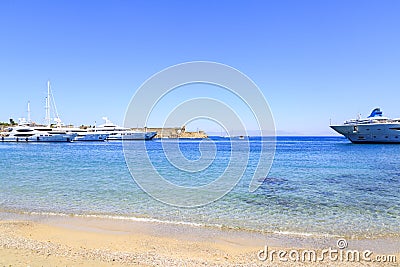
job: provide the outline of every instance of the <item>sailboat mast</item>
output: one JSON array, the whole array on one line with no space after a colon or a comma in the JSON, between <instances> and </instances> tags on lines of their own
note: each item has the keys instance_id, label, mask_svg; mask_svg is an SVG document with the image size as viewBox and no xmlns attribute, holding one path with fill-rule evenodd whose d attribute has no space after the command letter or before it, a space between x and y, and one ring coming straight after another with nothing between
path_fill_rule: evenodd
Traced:
<instances>
[{"instance_id":1,"label":"sailboat mast","mask_svg":"<svg viewBox=\"0 0 400 267\"><path fill-rule=\"evenodd\" d=\"M28 101L27 106L27 111L28 115L27 120L28 118L28 123L31 123L31 116L30 105L30 101Z\"/></svg>"},{"instance_id":2,"label":"sailboat mast","mask_svg":"<svg viewBox=\"0 0 400 267\"><path fill-rule=\"evenodd\" d=\"M47 88L48 90L46 100L46 107L45 105L46 112L46 116L45 121L46 119L46 123L50 128L51 123L50 112L50 81L48 81L47 84Z\"/></svg>"}]
</instances>

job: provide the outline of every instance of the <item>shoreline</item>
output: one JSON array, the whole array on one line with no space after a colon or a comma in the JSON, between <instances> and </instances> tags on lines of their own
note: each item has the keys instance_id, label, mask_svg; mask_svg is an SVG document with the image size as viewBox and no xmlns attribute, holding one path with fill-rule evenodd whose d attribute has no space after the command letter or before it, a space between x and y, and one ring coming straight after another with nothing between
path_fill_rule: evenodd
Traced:
<instances>
[{"instance_id":1,"label":"shoreline","mask_svg":"<svg viewBox=\"0 0 400 267\"><path fill-rule=\"evenodd\" d=\"M14 266L69 265L102 266L110 265L123 266L134 265L145 266L164 265L168 266L181 265L197 266L201 265L220 266L267 266L272 263L260 261L257 257L257 252L267 246L272 249L312 249L319 250L330 247L336 247L337 238L325 237L292 236L266 233L261 233L230 229L220 229L200 226L167 224L157 222L120 220L107 218L43 215L10 214L15 217L4 218L4 212L0 224L0 263ZM397 262L400 262L400 239L391 238L381 239L348 239L349 249L370 250L376 253L397 255ZM285 262L278 265L287 266L299 266L294 262ZM319 263L312 262L307 264L314 266ZM345 263L352 267L357 263ZM327 266L327 262L323 262L321 266Z\"/></svg>"},{"instance_id":2,"label":"shoreline","mask_svg":"<svg viewBox=\"0 0 400 267\"><path fill-rule=\"evenodd\" d=\"M306 232L285 230L281 231L268 230L264 230L232 226L220 224L210 224L185 221L167 220L145 216L120 214L100 214L95 213L81 214L71 213L39 211L7 210L0 209L0 221L7 220L18 220L39 221L45 218L52 220L49 218L73 218L107 220L116 221L114 222L122 221L136 223L145 223L175 226L184 226L225 231L238 231L261 235L287 236L288 238L295 237L316 238L314 239L325 238L334 239L343 238L355 240L364 240L387 239L400 240L400 233L390 233L382 234L366 233L362 234L352 233L340 233L336 234L315 232Z\"/></svg>"}]
</instances>

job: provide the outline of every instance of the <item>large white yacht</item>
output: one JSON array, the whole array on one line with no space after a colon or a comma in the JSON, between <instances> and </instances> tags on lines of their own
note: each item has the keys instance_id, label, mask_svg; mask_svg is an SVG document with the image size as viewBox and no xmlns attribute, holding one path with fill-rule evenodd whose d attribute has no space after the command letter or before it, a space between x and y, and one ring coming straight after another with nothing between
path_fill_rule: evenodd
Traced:
<instances>
[{"instance_id":1,"label":"large white yacht","mask_svg":"<svg viewBox=\"0 0 400 267\"><path fill-rule=\"evenodd\" d=\"M74 140L75 141L106 141L109 135L110 134L104 133L90 132L86 129L74 128L62 128L68 133L76 133L77 135Z\"/></svg>"},{"instance_id":2,"label":"large white yacht","mask_svg":"<svg viewBox=\"0 0 400 267\"><path fill-rule=\"evenodd\" d=\"M58 124L55 128L51 127L35 127L36 130L42 131L46 131L50 133L57 134L61 134L65 133L70 134L74 134L75 136L73 140L74 141L106 141L109 135L108 133L91 132L86 129L83 129L75 127L72 128L59 125Z\"/></svg>"},{"instance_id":3,"label":"large white yacht","mask_svg":"<svg viewBox=\"0 0 400 267\"><path fill-rule=\"evenodd\" d=\"M339 133L343 135L353 143L400 143L400 118L396 119L391 119L384 117L382 112L379 108L375 108L372 112L368 117L363 119L361 118L345 121L343 125L330 125L330 127Z\"/></svg>"},{"instance_id":4,"label":"large white yacht","mask_svg":"<svg viewBox=\"0 0 400 267\"><path fill-rule=\"evenodd\" d=\"M56 127L54 128L51 127L47 128L50 132L55 133L60 132L64 132L72 134L76 134L76 136L73 141L106 141L109 135L110 134L97 132L90 131L87 129L80 128L76 127L67 127L63 126L60 119L56 117L55 122L56 120Z\"/></svg>"},{"instance_id":5,"label":"large white yacht","mask_svg":"<svg viewBox=\"0 0 400 267\"><path fill-rule=\"evenodd\" d=\"M150 140L156 136L158 132L149 132L145 131L133 130L129 128L122 127L114 124L106 117L102 117L105 121L105 123L93 129L94 132L101 133L105 133L109 135L107 139L108 140Z\"/></svg>"},{"instance_id":6,"label":"large white yacht","mask_svg":"<svg viewBox=\"0 0 400 267\"><path fill-rule=\"evenodd\" d=\"M73 141L77 134L73 133L59 132L51 132L44 128L43 129L37 128L32 127L24 125L17 125L19 126L7 128L7 131L0 133L0 141L5 142L69 142Z\"/></svg>"}]
</instances>

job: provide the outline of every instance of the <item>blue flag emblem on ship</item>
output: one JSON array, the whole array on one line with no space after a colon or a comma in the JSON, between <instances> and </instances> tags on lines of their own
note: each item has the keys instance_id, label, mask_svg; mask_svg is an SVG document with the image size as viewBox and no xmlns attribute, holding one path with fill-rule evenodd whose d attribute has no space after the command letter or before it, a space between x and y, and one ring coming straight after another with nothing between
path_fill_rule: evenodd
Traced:
<instances>
[{"instance_id":1,"label":"blue flag emblem on ship","mask_svg":"<svg viewBox=\"0 0 400 267\"><path fill-rule=\"evenodd\" d=\"M368 118L375 117L382 117L382 110L381 112L380 108L375 108L371 113L370 117L369 115Z\"/></svg>"}]
</instances>

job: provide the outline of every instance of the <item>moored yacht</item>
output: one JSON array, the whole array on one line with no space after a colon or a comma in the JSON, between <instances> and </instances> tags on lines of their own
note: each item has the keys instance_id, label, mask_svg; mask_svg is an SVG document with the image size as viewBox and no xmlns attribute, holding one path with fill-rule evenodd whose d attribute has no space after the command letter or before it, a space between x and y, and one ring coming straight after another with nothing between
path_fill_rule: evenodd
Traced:
<instances>
[{"instance_id":1,"label":"moored yacht","mask_svg":"<svg viewBox=\"0 0 400 267\"><path fill-rule=\"evenodd\" d=\"M339 133L343 135L353 143L400 143L400 118L396 119L391 119L384 117L382 112L379 108L375 108L372 112L368 117L363 119L361 118L345 121L343 125L330 125L330 127Z\"/></svg>"},{"instance_id":2,"label":"moored yacht","mask_svg":"<svg viewBox=\"0 0 400 267\"><path fill-rule=\"evenodd\" d=\"M102 118L105 120L105 123L93 129L94 132L108 134L108 136L107 140L150 140L156 136L158 132L149 132L145 131L133 130L129 128L122 127L114 124L109 120L105 117Z\"/></svg>"},{"instance_id":3,"label":"moored yacht","mask_svg":"<svg viewBox=\"0 0 400 267\"><path fill-rule=\"evenodd\" d=\"M46 130L39 130L35 128L28 126L22 125L18 125L20 126L12 127L8 128L7 131L0 133L0 141L3 142L72 142L77 135L77 134L73 133L69 133L63 132L52 133Z\"/></svg>"},{"instance_id":4,"label":"moored yacht","mask_svg":"<svg viewBox=\"0 0 400 267\"><path fill-rule=\"evenodd\" d=\"M87 129L73 128L64 128L64 130L68 133L76 133L77 135L74 140L75 141L104 141L108 139L109 134L105 133L89 132Z\"/></svg>"},{"instance_id":5,"label":"moored yacht","mask_svg":"<svg viewBox=\"0 0 400 267\"><path fill-rule=\"evenodd\" d=\"M105 133L91 132L86 129L65 127L59 125L54 128L50 127L36 127L34 128L40 131L46 131L50 133L57 134L61 134L65 133L70 134L74 134L75 136L73 141L104 141L108 138L109 134Z\"/></svg>"}]
</instances>

